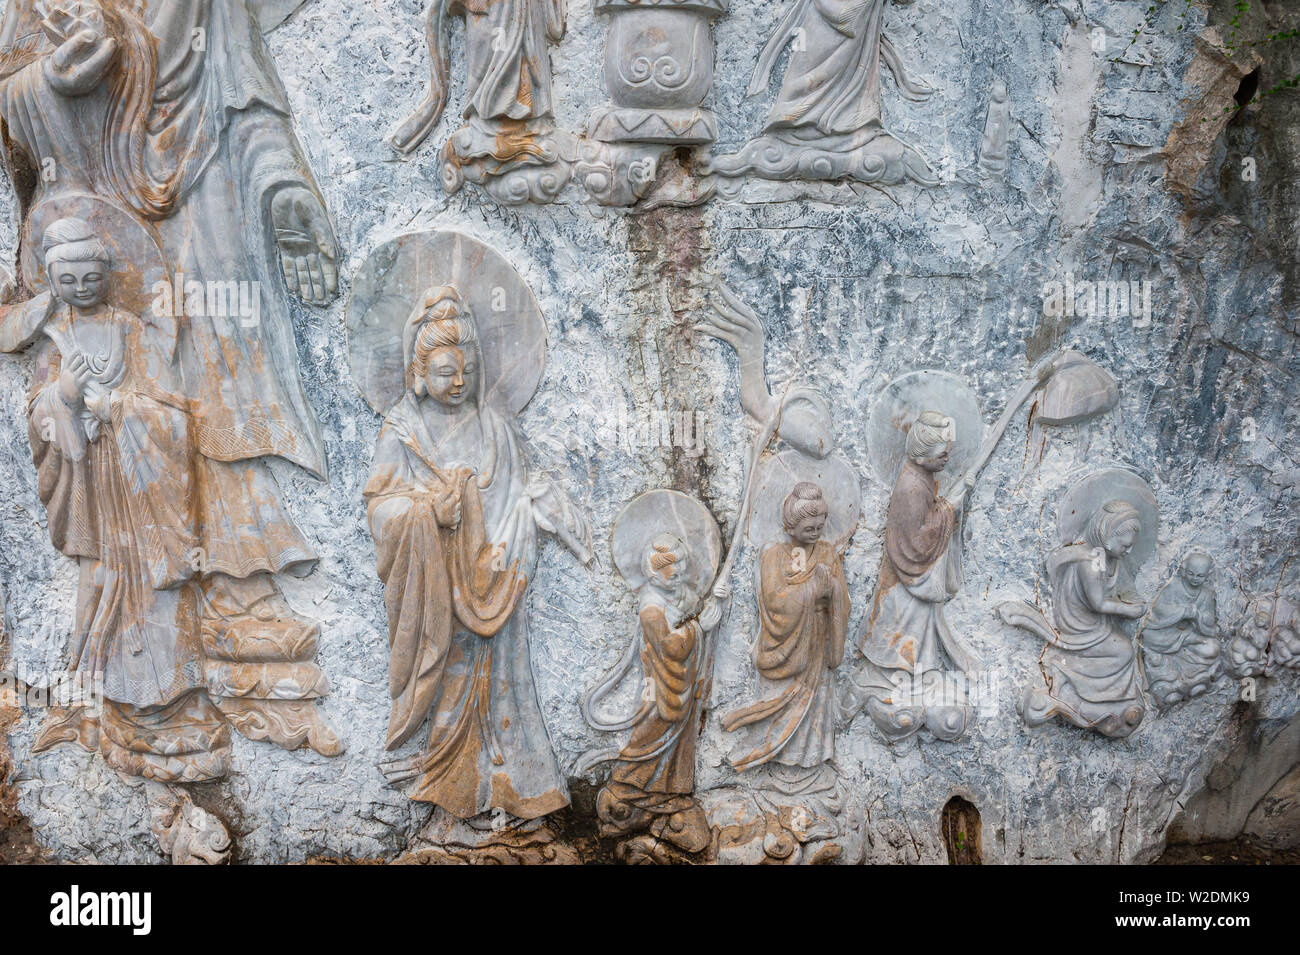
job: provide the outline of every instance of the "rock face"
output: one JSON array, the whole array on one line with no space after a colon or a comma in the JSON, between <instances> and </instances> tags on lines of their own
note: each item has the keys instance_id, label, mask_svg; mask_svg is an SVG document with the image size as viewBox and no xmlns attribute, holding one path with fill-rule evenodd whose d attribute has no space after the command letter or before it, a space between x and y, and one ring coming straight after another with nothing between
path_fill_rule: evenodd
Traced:
<instances>
[{"instance_id":1,"label":"rock face","mask_svg":"<svg viewBox=\"0 0 1300 955\"><path fill-rule=\"evenodd\" d=\"M641 4L513 0L430 43L422 1L188 2L171 5L207 25L205 70L256 62L262 84L238 88L215 160L161 151L181 171L178 193L122 186L146 174L124 154L5 123L9 134L0 361L0 598L0 734L0 851L17 857L20 828L50 860L135 863L236 861L883 863L1147 862L1176 841L1252 836L1278 848L1295 843L1299 640L1300 275L1296 263L1300 105L1288 89L1236 106L1297 73L1300 42L1248 43L1300 25L1300 14L1273 3L1234 21L1232 5L945 0L843 4L862 20L851 38L794 0ZM212 284L256 279L261 312L194 361L201 324L182 306L154 370L176 362L173 407L212 409L261 395L272 409L224 455L213 438L171 460L247 480L248 502L194 531L201 558L136 600L197 600L139 652L194 647L187 717L104 682L106 718L48 724L49 687L81 664L69 648L109 554L75 552L36 448L59 447L29 410L33 381L55 387L95 309L47 289L46 233L68 217L92 221L134 300L114 312L155 318L156 278L188 270ZM26 0L10 0L5 21L37 23L0 34L0 110L42 95L104 108L103 76L45 89L40 59L78 30L125 30L119 2L42 26ZM439 566L516 601L472 637L407 619L392 569L401 559L428 575ZM440 679L486 690L455 705L389 689L390 655L501 638L521 648L508 675L449 664ZM256 594L214 582L201 535L239 534L274 511L266 551L310 550L234 579L269 578ZM386 538L374 478L405 447L414 458L405 505L430 491L421 542ZM466 388L485 440L440 458L400 429L438 400L458 408ZM852 692L884 600L908 643L863 704ZM68 393L77 426L114 434L131 410L80 381ZM499 694L507 694L554 759L491 751L513 745ZM759 729L793 720L757 764L724 718L743 711ZM1151 700L1146 649L1197 691ZM848 594L843 657L806 649L834 632L841 576ZM500 500L532 523L497 552ZM610 548L620 514L674 490ZM672 35L659 62L641 47L638 20ZM506 460L528 478L500 495L486 473ZM420 704L469 734L443 748ZM1185 585L1179 571L1193 552L1208 555L1208 580ZM905 522L890 504L904 467L914 506ZM441 777L440 753L472 761L482 768ZM1026 695L1042 687L1051 718L1024 712ZM484 387L434 382L441 362ZM801 82L818 65L844 63L821 87ZM438 337L470 315L479 339ZM456 626L472 614L449 598L440 612ZM267 373L283 402L245 386ZM116 759L92 731L142 758ZM205 201L240 213L204 220ZM1069 590L1096 577L1101 598ZM544 331L511 321L534 309ZM137 449L104 467L151 460Z\"/></svg>"}]
</instances>

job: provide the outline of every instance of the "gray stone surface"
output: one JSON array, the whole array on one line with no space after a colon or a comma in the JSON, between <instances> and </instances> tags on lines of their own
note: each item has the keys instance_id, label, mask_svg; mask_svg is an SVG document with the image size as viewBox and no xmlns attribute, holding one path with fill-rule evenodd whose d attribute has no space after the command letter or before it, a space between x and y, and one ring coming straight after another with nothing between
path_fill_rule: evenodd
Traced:
<instances>
[{"instance_id":1,"label":"gray stone surface","mask_svg":"<svg viewBox=\"0 0 1300 955\"><path fill-rule=\"evenodd\" d=\"M1297 712L1297 671L1260 678L1253 703L1226 677L1205 696L1148 718L1131 738L1111 741L1061 724L1027 730L1013 704L1035 671L1036 641L996 620L992 607L1042 590L1041 557L1055 545L1057 501L1089 469L1128 465L1151 483L1161 515L1157 552L1137 581L1149 598L1188 547L1205 547L1216 559L1221 620L1231 630L1251 592L1300 587L1297 322L1276 229L1281 164L1261 163L1258 183L1235 181L1250 135L1235 129L1218 138L1190 201L1173 194L1163 177L1176 124L1208 94L1215 115L1235 91L1191 89L1205 9L1170 3L1138 42L1126 46L1147 2L924 0L886 10L886 29L915 73L938 89L927 103L903 102L884 80L885 122L944 174L937 188L750 182L739 200L633 216L593 212L574 183L550 206L500 208L469 186L449 199L437 183L437 154L461 110L463 60L454 42L446 118L411 162L397 161L382 136L419 98L426 78L420 0L311 0L269 35L303 141L336 222L344 286L373 249L405 231L455 228L500 250L528 281L549 326L546 377L521 418L536 468L560 478L595 528L597 566L586 570L556 543L546 543L529 597L538 692L563 771L599 741L582 719L578 697L613 665L632 635L634 600L613 569L606 541L615 515L639 492L669 486L701 498L731 535L753 428L739 408L734 353L690 328L709 274L721 275L763 318L773 392L792 379L817 386L834 407L839 448L860 473L864 511L845 563L854 606L851 643L873 590L889 488L875 474L865 436L871 395L910 370L939 368L967 380L990 423L1037 357L1068 344L1113 373L1121 386L1117 410L1090 424L1049 430L1036 468L1023 414L1014 423L969 501L966 586L946 614L993 674L996 700L957 743L883 744L864 714L837 737L837 762L846 797L840 828L844 862L943 862L939 815L955 793L980 809L986 862L1129 862L1153 859L1181 802L1197 791L1241 718L1286 720ZM388 711L385 610L361 494L380 421L349 378L343 295L327 310L293 306L305 384L322 421L331 477L325 485L279 462L273 466L294 515L323 558L315 574L285 586L292 606L323 625L318 660L335 688L323 705L349 746L336 760L235 739L233 774L199 795L229 823L236 861L291 862L318 856L393 857L407 847L430 810L386 787L378 769ZM0 359L0 578L14 664L36 673L56 670L73 611L74 570L50 548L27 443L24 404L30 360ZM142 792L75 747L30 755L39 715L29 710L12 734L21 809L53 859L110 862L160 862ZM722 629L709 718L699 745L699 791L736 785L717 715L751 700L755 675L747 650L758 632L750 546L738 561L732 610ZM733 151L761 130L769 98L744 98L755 56L781 11L776 0L751 0L716 22L717 68L710 102L720 121L718 151ZM552 51L557 127L578 132L606 97L601 81L604 19L573 0L567 36ZM1043 316L1043 285L1069 275L1076 281L1149 281L1152 316ZM976 164L993 79L1005 78L1013 115L1006 180L980 184ZM683 411L695 417L704 455L658 438L660 423ZM12 216L0 217L0 247L11 265L16 243Z\"/></svg>"}]
</instances>

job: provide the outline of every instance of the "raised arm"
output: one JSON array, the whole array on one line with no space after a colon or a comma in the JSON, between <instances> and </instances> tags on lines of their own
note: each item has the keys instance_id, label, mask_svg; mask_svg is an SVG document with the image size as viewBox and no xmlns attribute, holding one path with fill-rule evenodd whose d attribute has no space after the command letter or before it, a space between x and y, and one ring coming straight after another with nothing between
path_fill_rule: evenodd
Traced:
<instances>
[{"instance_id":1,"label":"raised arm","mask_svg":"<svg viewBox=\"0 0 1300 955\"><path fill-rule=\"evenodd\" d=\"M765 337L761 323L751 308L720 281L716 281L710 301L713 311L709 317L695 325L694 329L731 345L738 355L740 370L740 398L742 407L749 416L759 423L765 423L777 412L778 401L768 390L765 373Z\"/></svg>"}]
</instances>

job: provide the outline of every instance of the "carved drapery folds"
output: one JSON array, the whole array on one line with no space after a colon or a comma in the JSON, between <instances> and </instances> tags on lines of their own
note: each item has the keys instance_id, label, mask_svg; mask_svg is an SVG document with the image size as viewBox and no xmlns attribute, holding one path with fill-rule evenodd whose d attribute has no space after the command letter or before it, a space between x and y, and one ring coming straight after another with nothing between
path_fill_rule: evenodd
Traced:
<instances>
[{"instance_id":1,"label":"carved drapery folds","mask_svg":"<svg viewBox=\"0 0 1300 955\"><path fill-rule=\"evenodd\" d=\"M996 609L1001 619L1040 638L1044 644L1039 660L1041 679L1031 682L1020 703L1020 712L1027 725L1038 726L1057 718L1112 738L1126 738L1140 725L1147 708L1141 685L1134 638L1129 626L1147 613L1147 604L1133 589L1137 570L1154 554L1158 525L1157 503L1147 483L1131 471L1115 468L1091 473L1066 494L1058 509L1059 545L1044 562L1051 593L1052 619L1024 600L1005 602Z\"/></svg>"},{"instance_id":2,"label":"carved drapery folds","mask_svg":"<svg viewBox=\"0 0 1300 955\"><path fill-rule=\"evenodd\" d=\"M1228 670L1236 677L1243 678L1272 675L1282 668L1300 668L1300 601L1288 594L1256 594L1249 599L1246 609L1226 649Z\"/></svg>"},{"instance_id":3,"label":"carved drapery folds","mask_svg":"<svg viewBox=\"0 0 1300 955\"><path fill-rule=\"evenodd\" d=\"M753 650L760 699L723 716L723 730L732 735L730 760L758 792L749 800L718 797L719 852L745 852L740 847L749 836L778 848L767 854L782 862L802 855L801 844L836 837L842 796L833 761L837 713L834 672L843 660L851 601L842 559L858 521L862 501L856 472L836 447L831 407L819 390L803 385L787 385L778 396L769 389L765 372L765 334L756 313L731 290L719 282L711 300L712 312L695 328L733 347L739 358L741 406L761 430L752 458L747 536L758 549L757 581L760 632ZM753 805L761 806L764 826L756 830L747 819Z\"/></svg>"},{"instance_id":4,"label":"carved drapery folds","mask_svg":"<svg viewBox=\"0 0 1300 955\"><path fill-rule=\"evenodd\" d=\"M541 532L557 536L583 563L590 560L590 529L558 486L532 472L513 420L532 398L544 368L546 326L531 292L508 262L486 246L456 233L418 233L396 239L372 253L354 283L348 318L353 375L374 409L385 415L364 493L388 610L390 694L393 700L386 749L399 751L428 724L428 735L413 755L397 754L380 766L390 783L464 821L504 813L503 819L535 820L567 805L569 798L540 710L531 669L525 592L535 573ZM488 842L501 825L480 828Z\"/></svg>"},{"instance_id":5,"label":"carved drapery folds","mask_svg":"<svg viewBox=\"0 0 1300 955\"><path fill-rule=\"evenodd\" d=\"M963 583L961 526L984 428L975 396L961 379L939 372L915 372L896 379L874 400L868 429L878 476L892 485L886 521L884 550L874 593L857 642L860 659L845 684L844 709L848 718L864 707L882 735L891 743L906 739L926 728L938 740L952 741L964 734L970 715L972 679L982 667L963 636L949 627L944 606L960 592Z\"/></svg>"},{"instance_id":6,"label":"carved drapery folds","mask_svg":"<svg viewBox=\"0 0 1300 955\"><path fill-rule=\"evenodd\" d=\"M1217 600L1214 585L1214 565L1212 557L1204 550L1193 550L1186 555L1176 568L1174 576L1159 590L1138 630L1137 637L1142 648L1144 675L1148 689L1156 704L1163 708L1205 694L1221 671Z\"/></svg>"},{"instance_id":7,"label":"carved drapery folds","mask_svg":"<svg viewBox=\"0 0 1300 955\"><path fill-rule=\"evenodd\" d=\"M841 181L893 185L909 180L925 187L939 182L920 152L881 125L880 66L889 66L901 96L919 102L934 91L910 76L883 28L886 0L792 0L760 54L748 92L751 97L765 93L783 50L792 49L763 133L734 154L702 157L697 169L685 163L669 172L666 161L674 150L704 148L717 140L717 120L703 104L713 83L714 49L711 22L727 12L729 0L596 0L594 11L608 17L603 75L611 102L590 114L585 137L555 129L548 45L564 38L564 0L431 0L425 25L432 71L425 100L387 139L400 154L412 155L439 122L448 97L447 21L462 14L466 22L466 122L443 145L440 178L448 194L457 192L467 180L479 184L496 202L552 202L574 175L595 204L618 207L698 204L717 192L725 198L738 197L747 179ZM987 136L987 163L1005 163L1005 111L1000 112L1001 125Z\"/></svg>"},{"instance_id":8,"label":"carved drapery folds","mask_svg":"<svg viewBox=\"0 0 1300 955\"><path fill-rule=\"evenodd\" d=\"M301 387L285 288L307 302L324 305L335 293L337 248L325 208L291 128L288 105L249 7L215 0L128 3L117 0L11 2L0 30L0 102L12 182L24 184L20 300L0 312L0 347L11 352L35 347L36 361L28 409L32 448L53 544L81 566L71 664L79 672L103 676L103 712L56 711L39 736L37 750L75 739L124 772L167 783L217 778L228 771L230 725L252 737L336 756L343 744L313 703L329 686L314 660L318 627L294 614L280 594L274 574L310 572L316 557L285 511L265 457L278 456L323 477L324 461L317 421Z\"/></svg>"},{"instance_id":9,"label":"carved drapery folds","mask_svg":"<svg viewBox=\"0 0 1300 955\"><path fill-rule=\"evenodd\" d=\"M565 29L564 0L430 0L425 29L431 63L429 86L425 99L388 138L389 144L402 155L410 155L421 146L441 118L448 95L449 54L445 48L449 17L459 14L465 18L466 104L463 111L464 124L451 135L442 149L440 172L442 186L451 195L469 181L481 186L496 201L507 204L553 201L569 180L572 145L566 145L571 137L555 131L549 45L562 39Z\"/></svg>"},{"instance_id":10,"label":"carved drapery folds","mask_svg":"<svg viewBox=\"0 0 1300 955\"><path fill-rule=\"evenodd\" d=\"M578 763L579 774L603 763L611 763L610 776L596 798L601 835L622 838L619 856L630 862L667 861L675 851L694 855L708 848L712 840L708 820L695 792L696 741L711 687L715 631L722 619L726 603L711 592L721 556L721 538L716 523L701 503L679 492L663 489L643 493L626 506L615 521L611 543L615 566L637 598L637 634L616 667L583 697L583 714L593 729L610 733L627 733L625 742L613 748L587 752ZM640 687L632 712L613 719L598 712L605 698L630 678Z\"/></svg>"},{"instance_id":11,"label":"carved drapery folds","mask_svg":"<svg viewBox=\"0 0 1300 955\"><path fill-rule=\"evenodd\" d=\"M707 166L715 177L719 194L729 198L740 194L747 176L776 180L854 181L891 186L909 179L925 187L938 183L920 152L883 128L880 98L880 68L882 61L893 73L900 95L917 102L928 98L934 91L911 77L883 28L886 0L791 0L759 57L747 94L755 96L765 93L780 55L788 45L791 51L779 92L770 110L764 132L734 154L711 157Z\"/></svg>"}]
</instances>

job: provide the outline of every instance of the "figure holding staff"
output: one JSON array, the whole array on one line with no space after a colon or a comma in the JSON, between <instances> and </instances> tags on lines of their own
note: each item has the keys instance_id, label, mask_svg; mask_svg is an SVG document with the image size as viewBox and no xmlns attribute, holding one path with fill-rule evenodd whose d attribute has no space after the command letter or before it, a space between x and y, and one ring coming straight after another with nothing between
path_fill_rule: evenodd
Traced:
<instances>
[{"instance_id":1,"label":"figure holding staff","mask_svg":"<svg viewBox=\"0 0 1300 955\"><path fill-rule=\"evenodd\" d=\"M575 771L582 773L605 761L614 763L609 779L596 798L602 835L623 836L649 830L650 842L638 835L627 843L623 855L655 854L655 840L662 840L689 854L707 849L712 838L706 815L695 796L695 746L712 682L713 638L730 595L723 578L714 576L722 548L716 523L701 503L677 491L659 489L637 496L616 519L611 541L615 566L636 595L639 633L614 669L582 698L583 714L591 727L606 732L632 731L625 743L615 748L584 754ZM640 663L641 679L636 709L624 719L605 719L595 711Z\"/></svg>"},{"instance_id":2,"label":"figure holding staff","mask_svg":"<svg viewBox=\"0 0 1300 955\"><path fill-rule=\"evenodd\" d=\"M737 746L730 759L739 772L763 769L762 789L770 795L834 804L838 785L834 769L835 695L834 671L842 662L850 605L842 558L859 520L861 498L857 473L836 447L830 405L816 388L789 384L778 398L770 392L766 379L764 333L756 314L729 289L718 283L713 301L714 313L694 328L731 345L739 357L741 406L761 430L752 451L749 475L736 528L760 549L756 576L761 631L752 651L762 699L724 717L724 730L736 734ZM740 550L738 538L731 546L727 567ZM776 454L768 450L775 439L786 446Z\"/></svg>"}]
</instances>

